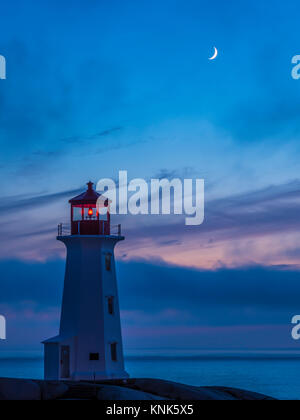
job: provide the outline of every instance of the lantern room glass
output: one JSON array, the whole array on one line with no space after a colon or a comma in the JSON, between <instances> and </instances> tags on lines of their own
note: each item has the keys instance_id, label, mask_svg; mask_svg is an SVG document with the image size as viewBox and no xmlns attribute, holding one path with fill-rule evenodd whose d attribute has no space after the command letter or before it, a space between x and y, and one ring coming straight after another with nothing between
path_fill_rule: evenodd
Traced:
<instances>
[{"instance_id":1,"label":"lantern room glass","mask_svg":"<svg viewBox=\"0 0 300 420\"><path fill-rule=\"evenodd\" d=\"M97 210L97 208L95 204L89 204L85 205L73 205L72 208L72 221L85 221L100 220L99 214Z\"/></svg>"}]
</instances>

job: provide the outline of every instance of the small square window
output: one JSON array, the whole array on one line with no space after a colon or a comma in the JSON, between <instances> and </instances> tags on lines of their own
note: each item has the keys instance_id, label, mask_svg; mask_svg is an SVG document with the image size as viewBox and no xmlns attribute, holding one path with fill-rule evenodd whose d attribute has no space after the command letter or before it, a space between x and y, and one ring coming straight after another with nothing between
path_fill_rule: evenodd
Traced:
<instances>
[{"instance_id":1,"label":"small square window","mask_svg":"<svg viewBox=\"0 0 300 420\"><path fill-rule=\"evenodd\" d=\"M99 361L99 353L90 353L89 358L90 361Z\"/></svg>"},{"instance_id":2,"label":"small square window","mask_svg":"<svg viewBox=\"0 0 300 420\"><path fill-rule=\"evenodd\" d=\"M117 343L112 343L111 346L111 357L112 361L115 361L116 363L117 359Z\"/></svg>"},{"instance_id":3,"label":"small square window","mask_svg":"<svg viewBox=\"0 0 300 420\"><path fill-rule=\"evenodd\" d=\"M105 257L105 266L107 271L111 271L111 254L106 254Z\"/></svg>"}]
</instances>

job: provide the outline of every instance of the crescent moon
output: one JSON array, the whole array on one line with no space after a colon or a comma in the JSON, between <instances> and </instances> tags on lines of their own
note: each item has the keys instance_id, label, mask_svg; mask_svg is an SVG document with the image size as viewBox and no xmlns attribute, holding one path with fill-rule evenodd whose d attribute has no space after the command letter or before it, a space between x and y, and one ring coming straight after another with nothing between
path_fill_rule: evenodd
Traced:
<instances>
[{"instance_id":1,"label":"crescent moon","mask_svg":"<svg viewBox=\"0 0 300 420\"><path fill-rule=\"evenodd\" d=\"M218 55L218 51L216 47L214 47L214 55L213 56L208 59L210 60L215 60Z\"/></svg>"}]
</instances>

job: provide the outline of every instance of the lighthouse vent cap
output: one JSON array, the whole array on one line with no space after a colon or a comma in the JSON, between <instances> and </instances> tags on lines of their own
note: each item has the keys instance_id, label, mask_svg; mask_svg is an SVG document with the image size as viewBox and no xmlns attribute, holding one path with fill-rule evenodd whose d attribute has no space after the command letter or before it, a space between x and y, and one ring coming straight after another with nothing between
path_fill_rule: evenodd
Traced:
<instances>
[{"instance_id":1,"label":"lighthouse vent cap","mask_svg":"<svg viewBox=\"0 0 300 420\"><path fill-rule=\"evenodd\" d=\"M83 193L69 200L69 203L78 205L83 204L96 204L98 199L101 195L102 194L97 193L93 187L94 185L91 181L87 183L88 189Z\"/></svg>"}]
</instances>

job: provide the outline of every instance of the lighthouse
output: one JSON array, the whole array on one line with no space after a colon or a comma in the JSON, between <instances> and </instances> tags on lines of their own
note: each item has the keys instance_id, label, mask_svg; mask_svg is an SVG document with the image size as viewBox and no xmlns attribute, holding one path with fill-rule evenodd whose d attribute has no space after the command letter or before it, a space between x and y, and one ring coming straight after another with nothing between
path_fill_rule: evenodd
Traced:
<instances>
[{"instance_id":1,"label":"lighthouse","mask_svg":"<svg viewBox=\"0 0 300 420\"><path fill-rule=\"evenodd\" d=\"M63 226L59 224L57 240L61 242L66 246L67 256L59 336L44 342L44 360L45 380L89 380L120 379L129 377L124 368L124 362L115 264L114 249L118 242L124 240L119 225L117 234L111 234L109 205L108 201L94 190L93 183L89 182L87 191L69 201L71 208L71 224L69 232L65 232ZM103 207L100 212L99 206Z\"/></svg>"}]
</instances>

